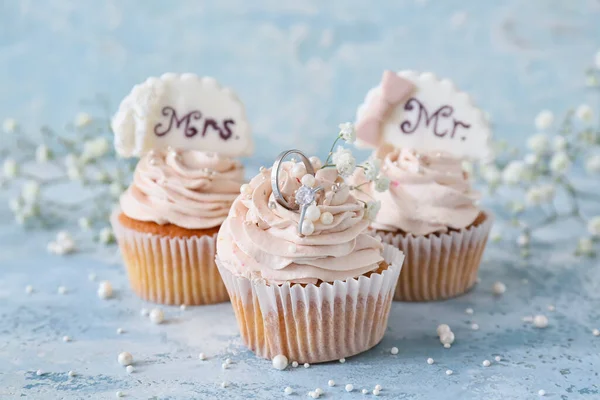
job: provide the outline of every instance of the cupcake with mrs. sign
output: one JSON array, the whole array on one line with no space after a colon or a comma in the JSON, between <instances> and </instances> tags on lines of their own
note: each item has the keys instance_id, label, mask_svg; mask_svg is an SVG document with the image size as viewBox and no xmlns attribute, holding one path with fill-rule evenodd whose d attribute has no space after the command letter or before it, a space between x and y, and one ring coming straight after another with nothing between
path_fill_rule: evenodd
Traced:
<instances>
[{"instance_id":1,"label":"cupcake with mrs. sign","mask_svg":"<svg viewBox=\"0 0 600 400\"><path fill-rule=\"evenodd\" d=\"M438 300L462 294L475 284L481 259L493 221L493 214L478 207L479 193L472 189L469 173L463 168L463 160L486 160L490 155L490 127L482 111L474 106L468 94L458 91L451 81L438 79L433 74L405 71L397 73L385 71L380 85L370 91L358 111L356 128L359 144L376 148L370 161L372 167L390 180L390 190L380 194L372 183L367 183L370 171L360 170L354 176L354 184L381 202L381 211L371 225L376 234L386 242L402 250L406 258L396 291L395 300L414 301Z\"/></svg>"},{"instance_id":2,"label":"cupcake with mrs. sign","mask_svg":"<svg viewBox=\"0 0 600 400\"><path fill-rule=\"evenodd\" d=\"M132 289L143 299L157 303L195 305L227 301L228 296L215 265L215 244L217 233L244 181L244 167L234 157L251 153L253 146L244 107L232 91L222 87L212 78L201 78L193 74L171 74L149 79L135 87L122 102L112 122L117 153L125 157L139 157L132 184L120 198L120 210L114 213L111 220L124 260Z\"/></svg>"},{"instance_id":3,"label":"cupcake with mrs. sign","mask_svg":"<svg viewBox=\"0 0 600 400\"><path fill-rule=\"evenodd\" d=\"M297 150L283 152L271 168L263 168L241 191L219 233L217 245L217 264L227 287L245 344L259 356L269 358L282 354L292 361L313 363L335 360L358 354L376 345L384 335L394 291L403 260L402 252L368 234L367 229L379 209L378 201L360 201L345 180L358 167L350 150L340 147L328 157L324 164L316 157L308 158ZM354 133L352 125L343 125L337 140L353 141Z\"/></svg>"}]
</instances>

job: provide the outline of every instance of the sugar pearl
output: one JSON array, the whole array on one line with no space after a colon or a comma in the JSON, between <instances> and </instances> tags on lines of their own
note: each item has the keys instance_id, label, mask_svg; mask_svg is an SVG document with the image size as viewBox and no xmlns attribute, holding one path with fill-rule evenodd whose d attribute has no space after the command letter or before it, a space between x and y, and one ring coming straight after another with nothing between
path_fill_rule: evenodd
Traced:
<instances>
[{"instance_id":1,"label":"sugar pearl","mask_svg":"<svg viewBox=\"0 0 600 400\"><path fill-rule=\"evenodd\" d=\"M225 363L222 363L222 369L227 369L229 368L229 364Z\"/></svg>"},{"instance_id":2,"label":"sugar pearl","mask_svg":"<svg viewBox=\"0 0 600 400\"><path fill-rule=\"evenodd\" d=\"M444 333L446 332L450 332L451 331L450 327L446 324L439 324L437 328L437 335L440 336Z\"/></svg>"},{"instance_id":3,"label":"sugar pearl","mask_svg":"<svg viewBox=\"0 0 600 400\"><path fill-rule=\"evenodd\" d=\"M229 382L225 381L224 380L221 384L222 389L223 388L227 388L229 386Z\"/></svg>"},{"instance_id":4,"label":"sugar pearl","mask_svg":"<svg viewBox=\"0 0 600 400\"><path fill-rule=\"evenodd\" d=\"M201 360L206 360L207 357L206 357L205 353L200 352L198 358Z\"/></svg>"},{"instance_id":5,"label":"sugar pearl","mask_svg":"<svg viewBox=\"0 0 600 400\"><path fill-rule=\"evenodd\" d=\"M313 234L315 229L313 222L310 220L304 220L302 224L302 234L307 236Z\"/></svg>"},{"instance_id":6,"label":"sugar pearl","mask_svg":"<svg viewBox=\"0 0 600 400\"><path fill-rule=\"evenodd\" d=\"M352 392L354 389L354 388L352 384L348 384L345 386L345 390L348 392Z\"/></svg>"},{"instance_id":7,"label":"sugar pearl","mask_svg":"<svg viewBox=\"0 0 600 400\"><path fill-rule=\"evenodd\" d=\"M133 373L134 369L135 368L131 365L128 365L126 368L126 372L130 374Z\"/></svg>"},{"instance_id":8,"label":"sugar pearl","mask_svg":"<svg viewBox=\"0 0 600 400\"><path fill-rule=\"evenodd\" d=\"M533 325L537 328L546 328L548 325L548 319L546 316L542 315L536 315L533 319Z\"/></svg>"},{"instance_id":9,"label":"sugar pearl","mask_svg":"<svg viewBox=\"0 0 600 400\"><path fill-rule=\"evenodd\" d=\"M538 395L541 396L545 396L546 393L545 390L542 389L538 391Z\"/></svg>"},{"instance_id":10,"label":"sugar pearl","mask_svg":"<svg viewBox=\"0 0 600 400\"><path fill-rule=\"evenodd\" d=\"M314 176L310 174L305 174L301 179L301 181L302 185L310 187L314 187L316 181Z\"/></svg>"},{"instance_id":11,"label":"sugar pearl","mask_svg":"<svg viewBox=\"0 0 600 400\"><path fill-rule=\"evenodd\" d=\"M140 315L144 317L148 317L149 315L149 310L144 308L143 307L140 311Z\"/></svg>"},{"instance_id":12,"label":"sugar pearl","mask_svg":"<svg viewBox=\"0 0 600 400\"><path fill-rule=\"evenodd\" d=\"M333 217L332 213L328 212L325 212L320 215L320 222L324 225L331 225L333 222L334 217Z\"/></svg>"},{"instance_id":13,"label":"sugar pearl","mask_svg":"<svg viewBox=\"0 0 600 400\"><path fill-rule=\"evenodd\" d=\"M397 355L399 351L400 350L396 347L392 347L390 351L392 355Z\"/></svg>"},{"instance_id":14,"label":"sugar pearl","mask_svg":"<svg viewBox=\"0 0 600 400\"><path fill-rule=\"evenodd\" d=\"M505 293L506 289L506 285L504 283L497 281L499 282L495 282L492 287L492 291L494 295L501 295Z\"/></svg>"},{"instance_id":15,"label":"sugar pearl","mask_svg":"<svg viewBox=\"0 0 600 400\"><path fill-rule=\"evenodd\" d=\"M59 294L63 295L67 293L67 288L64 286L59 286L57 290L58 294Z\"/></svg>"},{"instance_id":16,"label":"sugar pearl","mask_svg":"<svg viewBox=\"0 0 600 400\"><path fill-rule=\"evenodd\" d=\"M72 339L68 336L63 336L62 340L64 341L62 342L70 342L71 340Z\"/></svg>"},{"instance_id":17,"label":"sugar pearl","mask_svg":"<svg viewBox=\"0 0 600 400\"><path fill-rule=\"evenodd\" d=\"M299 365L300 364L296 361L294 361L293 360L292 365L293 368L297 368Z\"/></svg>"},{"instance_id":18,"label":"sugar pearl","mask_svg":"<svg viewBox=\"0 0 600 400\"><path fill-rule=\"evenodd\" d=\"M117 391L115 394L116 397L119 398L123 397L124 395L125 394L121 391Z\"/></svg>"},{"instance_id":19,"label":"sugar pearl","mask_svg":"<svg viewBox=\"0 0 600 400\"><path fill-rule=\"evenodd\" d=\"M447 331L449 332L444 332L440 337L440 342L445 345L446 344L450 344L450 345L454 343L455 337L454 333L451 331Z\"/></svg>"},{"instance_id":20,"label":"sugar pearl","mask_svg":"<svg viewBox=\"0 0 600 400\"><path fill-rule=\"evenodd\" d=\"M492 363L488 360L484 360L482 363L483 366L485 367L489 367L491 364Z\"/></svg>"},{"instance_id":21,"label":"sugar pearl","mask_svg":"<svg viewBox=\"0 0 600 400\"><path fill-rule=\"evenodd\" d=\"M40 369L39 368L36 372L36 375L39 376L43 375L45 373Z\"/></svg>"},{"instance_id":22,"label":"sugar pearl","mask_svg":"<svg viewBox=\"0 0 600 400\"><path fill-rule=\"evenodd\" d=\"M34 293L33 292L33 287L31 285L27 285L25 288L25 292L28 294Z\"/></svg>"},{"instance_id":23,"label":"sugar pearl","mask_svg":"<svg viewBox=\"0 0 600 400\"><path fill-rule=\"evenodd\" d=\"M319 394L313 391L312 391L310 392L309 393L309 397L311 397L313 399L317 399L321 396Z\"/></svg>"},{"instance_id":24,"label":"sugar pearl","mask_svg":"<svg viewBox=\"0 0 600 400\"><path fill-rule=\"evenodd\" d=\"M225 359L225 364L229 365L232 364L232 360L230 358L226 358L228 359Z\"/></svg>"},{"instance_id":25,"label":"sugar pearl","mask_svg":"<svg viewBox=\"0 0 600 400\"><path fill-rule=\"evenodd\" d=\"M448 376L453 374L453 371L449 369L447 370L446 371L446 375L448 375Z\"/></svg>"},{"instance_id":26,"label":"sugar pearl","mask_svg":"<svg viewBox=\"0 0 600 400\"><path fill-rule=\"evenodd\" d=\"M121 352L118 356L118 363L123 366L127 366L132 364L133 362L133 356L128 352Z\"/></svg>"},{"instance_id":27,"label":"sugar pearl","mask_svg":"<svg viewBox=\"0 0 600 400\"><path fill-rule=\"evenodd\" d=\"M325 392L320 388L316 388L315 390L315 394L316 392L319 396L323 394Z\"/></svg>"},{"instance_id":28,"label":"sugar pearl","mask_svg":"<svg viewBox=\"0 0 600 400\"><path fill-rule=\"evenodd\" d=\"M450 343L446 343L442 346L447 349L451 348L451 344Z\"/></svg>"},{"instance_id":29,"label":"sugar pearl","mask_svg":"<svg viewBox=\"0 0 600 400\"><path fill-rule=\"evenodd\" d=\"M593 335L597 337L600 336L600 330L598 329L593 329L592 332Z\"/></svg>"},{"instance_id":30,"label":"sugar pearl","mask_svg":"<svg viewBox=\"0 0 600 400\"><path fill-rule=\"evenodd\" d=\"M475 312L474 311L473 308L467 308L466 310L465 308L465 313L471 315Z\"/></svg>"},{"instance_id":31,"label":"sugar pearl","mask_svg":"<svg viewBox=\"0 0 600 400\"><path fill-rule=\"evenodd\" d=\"M309 206L306 210L306 212L305 216L308 220L313 221L317 221L321 218L321 213L319 207L313 204Z\"/></svg>"},{"instance_id":32,"label":"sugar pearl","mask_svg":"<svg viewBox=\"0 0 600 400\"><path fill-rule=\"evenodd\" d=\"M328 386L332 387L335 386L335 381L333 380L329 380L328 382Z\"/></svg>"},{"instance_id":33,"label":"sugar pearl","mask_svg":"<svg viewBox=\"0 0 600 400\"><path fill-rule=\"evenodd\" d=\"M293 389L289 386L284 389L284 393L287 395L289 395L293 394Z\"/></svg>"},{"instance_id":34,"label":"sugar pearl","mask_svg":"<svg viewBox=\"0 0 600 400\"><path fill-rule=\"evenodd\" d=\"M303 176L307 174L306 168L303 163L296 163L292 168L290 172L291 176L299 179L303 177Z\"/></svg>"},{"instance_id":35,"label":"sugar pearl","mask_svg":"<svg viewBox=\"0 0 600 400\"><path fill-rule=\"evenodd\" d=\"M380 390L374 389L372 392L374 396L379 396L380 392Z\"/></svg>"},{"instance_id":36,"label":"sugar pearl","mask_svg":"<svg viewBox=\"0 0 600 400\"><path fill-rule=\"evenodd\" d=\"M340 360L339 358L339 362L343 364L344 362L345 364L346 360L345 358L341 358Z\"/></svg>"},{"instance_id":37,"label":"sugar pearl","mask_svg":"<svg viewBox=\"0 0 600 400\"><path fill-rule=\"evenodd\" d=\"M113 295L113 291L112 284L108 281L101 281L99 285L97 292L98 297L102 299L107 299L112 297Z\"/></svg>"},{"instance_id":38,"label":"sugar pearl","mask_svg":"<svg viewBox=\"0 0 600 400\"><path fill-rule=\"evenodd\" d=\"M471 329L474 330L479 330L479 325L475 323L474 322L471 326Z\"/></svg>"},{"instance_id":39,"label":"sugar pearl","mask_svg":"<svg viewBox=\"0 0 600 400\"><path fill-rule=\"evenodd\" d=\"M382 386L378 384L376 385L375 385L374 389L376 390L380 390L378 391L382 390Z\"/></svg>"},{"instance_id":40,"label":"sugar pearl","mask_svg":"<svg viewBox=\"0 0 600 400\"><path fill-rule=\"evenodd\" d=\"M428 358L427 360L427 364L431 365L434 364L434 359L432 358Z\"/></svg>"},{"instance_id":41,"label":"sugar pearl","mask_svg":"<svg viewBox=\"0 0 600 400\"><path fill-rule=\"evenodd\" d=\"M124 332L125 331L121 328L118 328L116 331L117 334L123 334Z\"/></svg>"},{"instance_id":42,"label":"sugar pearl","mask_svg":"<svg viewBox=\"0 0 600 400\"><path fill-rule=\"evenodd\" d=\"M240 188L240 193L243 195L247 196L251 196L253 191L252 190L251 186L248 184L242 184Z\"/></svg>"},{"instance_id":43,"label":"sugar pearl","mask_svg":"<svg viewBox=\"0 0 600 400\"><path fill-rule=\"evenodd\" d=\"M180 310L183 311L185 311L187 307L185 304L181 304L180 306Z\"/></svg>"},{"instance_id":44,"label":"sugar pearl","mask_svg":"<svg viewBox=\"0 0 600 400\"><path fill-rule=\"evenodd\" d=\"M496 363L497 362L503 361L502 360L501 356L496 356L495 359Z\"/></svg>"},{"instance_id":45,"label":"sugar pearl","mask_svg":"<svg viewBox=\"0 0 600 400\"><path fill-rule=\"evenodd\" d=\"M149 317L151 322L155 324L161 324L164 320L164 313L162 309L158 308L155 308L150 311Z\"/></svg>"},{"instance_id":46,"label":"sugar pearl","mask_svg":"<svg viewBox=\"0 0 600 400\"><path fill-rule=\"evenodd\" d=\"M303 367L304 365L304 368L309 368L310 366L310 364L308 363L304 363Z\"/></svg>"},{"instance_id":47,"label":"sugar pearl","mask_svg":"<svg viewBox=\"0 0 600 400\"><path fill-rule=\"evenodd\" d=\"M76 376L76 373L75 372L71 370L71 371L68 372L68 376L72 378L72 377Z\"/></svg>"},{"instance_id":48,"label":"sugar pearl","mask_svg":"<svg viewBox=\"0 0 600 400\"><path fill-rule=\"evenodd\" d=\"M322 167L322 162L318 157L314 156L310 157L309 160L316 171Z\"/></svg>"},{"instance_id":49,"label":"sugar pearl","mask_svg":"<svg viewBox=\"0 0 600 400\"><path fill-rule=\"evenodd\" d=\"M370 392L366 389L362 389L361 393L364 395L368 394Z\"/></svg>"},{"instance_id":50,"label":"sugar pearl","mask_svg":"<svg viewBox=\"0 0 600 400\"><path fill-rule=\"evenodd\" d=\"M272 364L275 369L282 370L286 369L288 365L288 360L286 356L281 354L275 356L272 360Z\"/></svg>"}]
</instances>

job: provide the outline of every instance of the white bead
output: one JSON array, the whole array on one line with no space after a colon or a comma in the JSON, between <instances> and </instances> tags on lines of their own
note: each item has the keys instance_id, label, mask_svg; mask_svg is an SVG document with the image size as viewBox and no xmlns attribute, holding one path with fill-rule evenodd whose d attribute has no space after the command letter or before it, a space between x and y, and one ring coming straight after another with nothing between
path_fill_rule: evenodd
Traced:
<instances>
[{"instance_id":1,"label":"white bead","mask_svg":"<svg viewBox=\"0 0 600 400\"><path fill-rule=\"evenodd\" d=\"M229 358L228 357L225 361L225 364L229 365L232 364L232 360Z\"/></svg>"},{"instance_id":2,"label":"white bead","mask_svg":"<svg viewBox=\"0 0 600 400\"><path fill-rule=\"evenodd\" d=\"M286 369L288 365L288 360L286 356L281 354L275 356L272 360L272 364L275 369L282 370Z\"/></svg>"},{"instance_id":3,"label":"white bead","mask_svg":"<svg viewBox=\"0 0 600 400\"><path fill-rule=\"evenodd\" d=\"M251 196L253 192L253 191L250 185L248 184L242 184L240 188L240 193L243 195L247 196Z\"/></svg>"},{"instance_id":4,"label":"white bead","mask_svg":"<svg viewBox=\"0 0 600 400\"><path fill-rule=\"evenodd\" d=\"M72 339L68 336L63 336L62 340L64 341L62 342L70 342L71 340Z\"/></svg>"},{"instance_id":5,"label":"white bead","mask_svg":"<svg viewBox=\"0 0 600 400\"><path fill-rule=\"evenodd\" d=\"M311 391L310 393L309 391L309 396L313 399L317 399L321 396L319 394L313 391Z\"/></svg>"},{"instance_id":6,"label":"white bead","mask_svg":"<svg viewBox=\"0 0 600 400\"><path fill-rule=\"evenodd\" d=\"M71 371L68 372L68 376L72 378L72 377L76 376L76 373L75 372L71 370Z\"/></svg>"},{"instance_id":7,"label":"white bead","mask_svg":"<svg viewBox=\"0 0 600 400\"><path fill-rule=\"evenodd\" d=\"M123 334L125 332L122 328L118 328L116 331L117 334Z\"/></svg>"},{"instance_id":8,"label":"white bead","mask_svg":"<svg viewBox=\"0 0 600 400\"><path fill-rule=\"evenodd\" d=\"M455 337L454 333L451 331L447 331L449 332L444 332L440 337L440 342L445 345L446 344L450 344L450 345L454 343Z\"/></svg>"},{"instance_id":9,"label":"white bead","mask_svg":"<svg viewBox=\"0 0 600 400\"><path fill-rule=\"evenodd\" d=\"M315 205L311 205L307 208L305 216L308 220L313 221L317 221L321 218L321 213L319 207Z\"/></svg>"},{"instance_id":10,"label":"white bead","mask_svg":"<svg viewBox=\"0 0 600 400\"><path fill-rule=\"evenodd\" d=\"M335 386L335 381L333 380L329 380L328 382L328 386L332 387Z\"/></svg>"},{"instance_id":11,"label":"white bead","mask_svg":"<svg viewBox=\"0 0 600 400\"><path fill-rule=\"evenodd\" d=\"M116 397L119 398L123 397L124 395L125 394L121 391L117 391L115 394Z\"/></svg>"},{"instance_id":12,"label":"white bead","mask_svg":"<svg viewBox=\"0 0 600 400\"><path fill-rule=\"evenodd\" d=\"M546 328L548 325L548 319L546 316L542 315L535 315L533 319L533 325L537 328Z\"/></svg>"},{"instance_id":13,"label":"white bead","mask_svg":"<svg viewBox=\"0 0 600 400\"><path fill-rule=\"evenodd\" d=\"M333 223L334 218L331 212L325 212L320 215L320 222L324 225L329 225Z\"/></svg>"},{"instance_id":14,"label":"white bead","mask_svg":"<svg viewBox=\"0 0 600 400\"><path fill-rule=\"evenodd\" d=\"M315 170L321 169L322 165L322 161L317 157L315 156L313 156L309 158L309 160Z\"/></svg>"},{"instance_id":15,"label":"white bead","mask_svg":"<svg viewBox=\"0 0 600 400\"><path fill-rule=\"evenodd\" d=\"M450 343L446 343L442 346L447 349L451 348L451 344Z\"/></svg>"},{"instance_id":16,"label":"white bead","mask_svg":"<svg viewBox=\"0 0 600 400\"><path fill-rule=\"evenodd\" d=\"M284 389L284 393L287 395L289 395L293 394L293 389L289 386Z\"/></svg>"},{"instance_id":17,"label":"white bead","mask_svg":"<svg viewBox=\"0 0 600 400\"><path fill-rule=\"evenodd\" d=\"M502 360L501 356L495 356L495 361L498 362L502 361Z\"/></svg>"},{"instance_id":18,"label":"white bead","mask_svg":"<svg viewBox=\"0 0 600 400\"><path fill-rule=\"evenodd\" d=\"M432 358L428 358L427 360L427 364L431 365L434 364L434 359Z\"/></svg>"},{"instance_id":19,"label":"white bead","mask_svg":"<svg viewBox=\"0 0 600 400\"><path fill-rule=\"evenodd\" d=\"M294 361L293 360L292 365L293 368L297 368L299 365L300 364L296 361Z\"/></svg>"},{"instance_id":20,"label":"white bead","mask_svg":"<svg viewBox=\"0 0 600 400\"><path fill-rule=\"evenodd\" d=\"M488 360L484 360L482 363L483 366L485 367L489 367L491 364L492 363Z\"/></svg>"},{"instance_id":21,"label":"white bead","mask_svg":"<svg viewBox=\"0 0 600 400\"><path fill-rule=\"evenodd\" d=\"M471 329L474 330L479 330L479 325L477 323L473 323L471 326Z\"/></svg>"},{"instance_id":22,"label":"white bead","mask_svg":"<svg viewBox=\"0 0 600 400\"><path fill-rule=\"evenodd\" d=\"M497 281L499 282L495 282L492 287L492 291L494 295L501 295L505 293L506 289L506 285L504 283Z\"/></svg>"},{"instance_id":23,"label":"white bead","mask_svg":"<svg viewBox=\"0 0 600 400\"><path fill-rule=\"evenodd\" d=\"M36 372L36 375L39 376L43 375L45 373L40 369L39 368Z\"/></svg>"},{"instance_id":24,"label":"white bead","mask_svg":"<svg viewBox=\"0 0 600 400\"><path fill-rule=\"evenodd\" d=\"M180 310L183 311L185 311L187 307L185 304L181 304L180 306Z\"/></svg>"},{"instance_id":25,"label":"white bead","mask_svg":"<svg viewBox=\"0 0 600 400\"><path fill-rule=\"evenodd\" d=\"M229 368L229 364L225 363L222 363L222 369L224 369L224 370Z\"/></svg>"},{"instance_id":26,"label":"white bead","mask_svg":"<svg viewBox=\"0 0 600 400\"><path fill-rule=\"evenodd\" d=\"M132 364L133 362L133 356L128 352L120 352L118 356L118 363L123 366L127 366Z\"/></svg>"},{"instance_id":27,"label":"white bead","mask_svg":"<svg viewBox=\"0 0 600 400\"><path fill-rule=\"evenodd\" d=\"M319 395L319 396L323 394L325 392L320 388L316 388L315 391L315 393Z\"/></svg>"},{"instance_id":28,"label":"white bead","mask_svg":"<svg viewBox=\"0 0 600 400\"><path fill-rule=\"evenodd\" d=\"M67 293L67 288L64 286L59 286L57 290L58 294L59 294L63 295Z\"/></svg>"},{"instance_id":29,"label":"white bead","mask_svg":"<svg viewBox=\"0 0 600 400\"><path fill-rule=\"evenodd\" d=\"M439 324L437 328L437 335L440 336L444 333L447 332L451 331L450 327L446 324Z\"/></svg>"},{"instance_id":30,"label":"white bead","mask_svg":"<svg viewBox=\"0 0 600 400\"><path fill-rule=\"evenodd\" d=\"M382 386L378 384L376 385L375 385L374 389L379 391L382 390Z\"/></svg>"},{"instance_id":31,"label":"white bead","mask_svg":"<svg viewBox=\"0 0 600 400\"><path fill-rule=\"evenodd\" d=\"M467 308L466 310L465 308L465 313L471 315L475 312L474 311L472 308Z\"/></svg>"},{"instance_id":32,"label":"white bead","mask_svg":"<svg viewBox=\"0 0 600 400\"><path fill-rule=\"evenodd\" d=\"M374 396L379 396L380 392L380 390L374 389L372 392Z\"/></svg>"},{"instance_id":33,"label":"white bead","mask_svg":"<svg viewBox=\"0 0 600 400\"><path fill-rule=\"evenodd\" d=\"M164 320L164 313L162 309L158 308L155 308L150 311L149 317L151 322L155 324L161 324Z\"/></svg>"},{"instance_id":34,"label":"white bead","mask_svg":"<svg viewBox=\"0 0 600 400\"><path fill-rule=\"evenodd\" d=\"M140 311L140 315L144 317L148 317L149 313L149 310L145 308L142 308Z\"/></svg>"},{"instance_id":35,"label":"white bead","mask_svg":"<svg viewBox=\"0 0 600 400\"><path fill-rule=\"evenodd\" d=\"M299 179L303 177L303 176L307 174L306 168L303 163L296 163L292 168L290 172L291 176Z\"/></svg>"},{"instance_id":36,"label":"white bead","mask_svg":"<svg viewBox=\"0 0 600 400\"><path fill-rule=\"evenodd\" d=\"M600 336L600 330L598 329L593 329L592 332L593 335L597 337Z\"/></svg>"},{"instance_id":37,"label":"white bead","mask_svg":"<svg viewBox=\"0 0 600 400\"><path fill-rule=\"evenodd\" d=\"M305 174L301 179L302 186L303 185L309 187L314 187L316 180L314 176L310 174Z\"/></svg>"},{"instance_id":38,"label":"white bead","mask_svg":"<svg viewBox=\"0 0 600 400\"><path fill-rule=\"evenodd\" d=\"M354 388L352 384L348 384L345 386L345 390L348 392L352 392Z\"/></svg>"},{"instance_id":39,"label":"white bead","mask_svg":"<svg viewBox=\"0 0 600 400\"><path fill-rule=\"evenodd\" d=\"M449 369L447 370L446 371L446 375L448 375L448 376L453 374L453 371Z\"/></svg>"},{"instance_id":40,"label":"white bead","mask_svg":"<svg viewBox=\"0 0 600 400\"><path fill-rule=\"evenodd\" d=\"M33 287L31 285L27 285L25 288L25 292L28 294L34 293L33 292Z\"/></svg>"},{"instance_id":41,"label":"white bead","mask_svg":"<svg viewBox=\"0 0 600 400\"><path fill-rule=\"evenodd\" d=\"M339 362L343 364L344 362L345 364L346 360L345 358L341 358L340 360L339 358Z\"/></svg>"},{"instance_id":42,"label":"white bead","mask_svg":"<svg viewBox=\"0 0 600 400\"><path fill-rule=\"evenodd\" d=\"M392 347L390 351L392 355L397 355L399 351L400 350L396 347Z\"/></svg>"},{"instance_id":43,"label":"white bead","mask_svg":"<svg viewBox=\"0 0 600 400\"><path fill-rule=\"evenodd\" d=\"M130 374L133 373L134 369L135 368L131 365L128 365L126 368L126 372Z\"/></svg>"},{"instance_id":44,"label":"white bead","mask_svg":"<svg viewBox=\"0 0 600 400\"><path fill-rule=\"evenodd\" d=\"M98 296L102 299L107 299L112 297L113 295L113 291L112 284L108 281L101 281L99 285L97 292Z\"/></svg>"},{"instance_id":45,"label":"white bead","mask_svg":"<svg viewBox=\"0 0 600 400\"><path fill-rule=\"evenodd\" d=\"M546 393L545 390L542 389L538 391L538 395L541 396L545 396Z\"/></svg>"},{"instance_id":46,"label":"white bead","mask_svg":"<svg viewBox=\"0 0 600 400\"><path fill-rule=\"evenodd\" d=\"M229 385L230 384L226 381L224 381L221 383L221 387L223 388L227 388Z\"/></svg>"},{"instance_id":47,"label":"white bead","mask_svg":"<svg viewBox=\"0 0 600 400\"><path fill-rule=\"evenodd\" d=\"M201 360L206 360L207 357L206 357L205 353L200 352L198 358Z\"/></svg>"},{"instance_id":48,"label":"white bead","mask_svg":"<svg viewBox=\"0 0 600 400\"><path fill-rule=\"evenodd\" d=\"M304 363L303 367L304 365L304 368L309 368L310 366L310 364L308 363Z\"/></svg>"},{"instance_id":49,"label":"white bead","mask_svg":"<svg viewBox=\"0 0 600 400\"><path fill-rule=\"evenodd\" d=\"M302 234L306 236L313 234L315 229L314 224L311 220L304 220L302 224Z\"/></svg>"},{"instance_id":50,"label":"white bead","mask_svg":"<svg viewBox=\"0 0 600 400\"><path fill-rule=\"evenodd\" d=\"M364 396L365 395L369 393L370 392L366 389L362 389L361 392Z\"/></svg>"}]
</instances>

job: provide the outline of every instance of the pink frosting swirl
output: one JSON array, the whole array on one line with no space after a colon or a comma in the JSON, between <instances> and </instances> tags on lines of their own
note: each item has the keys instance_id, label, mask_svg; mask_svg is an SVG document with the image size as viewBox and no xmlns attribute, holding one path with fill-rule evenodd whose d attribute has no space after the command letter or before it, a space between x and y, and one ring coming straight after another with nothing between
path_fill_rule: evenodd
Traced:
<instances>
[{"instance_id":1,"label":"pink frosting swirl","mask_svg":"<svg viewBox=\"0 0 600 400\"><path fill-rule=\"evenodd\" d=\"M228 213L232 203L239 193L239 189L244 180L244 168L238 161L215 154L196 151L171 152L160 152L152 151L141 158L135 170L133 182L126 192L120 198L121 211L130 218L142 221L151 221L161 225L172 224L188 229L207 229L221 225Z\"/></svg>"},{"instance_id":2,"label":"pink frosting swirl","mask_svg":"<svg viewBox=\"0 0 600 400\"><path fill-rule=\"evenodd\" d=\"M319 221L314 222L315 230L312 235L301 237L296 233L300 214L296 211L290 211L275 202L270 183L270 169L266 169L250 181L251 195L241 194L235 201L228 217L221 227L217 244L217 252L220 262L233 273L252 279L262 279L277 284L286 282L303 283L330 282L352 278L377 269L382 259L382 243L366 233L369 222L365 217L364 204L351 195L349 188L338 175L335 169L329 168L316 171L316 184L324 188L317 203L321 213L330 212L334 219L329 225ZM286 198L290 198L301 185L298 179L289 175L291 163L283 163L281 175L281 190Z\"/></svg>"},{"instance_id":3,"label":"pink frosting swirl","mask_svg":"<svg viewBox=\"0 0 600 400\"><path fill-rule=\"evenodd\" d=\"M440 152L421 154L408 149L390 151L382 160L381 173L391 180L390 190L382 193L375 191L373 185L363 186L366 192L377 200L381 201L381 209L372 225L374 228L393 232L399 230L416 235L447 232L449 228L460 229L467 227L475 221L481 210L476 204L480 194L472 189L468 175L464 172L461 159ZM359 171L354 176L354 185L367 181L363 172Z\"/></svg>"}]
</instances>

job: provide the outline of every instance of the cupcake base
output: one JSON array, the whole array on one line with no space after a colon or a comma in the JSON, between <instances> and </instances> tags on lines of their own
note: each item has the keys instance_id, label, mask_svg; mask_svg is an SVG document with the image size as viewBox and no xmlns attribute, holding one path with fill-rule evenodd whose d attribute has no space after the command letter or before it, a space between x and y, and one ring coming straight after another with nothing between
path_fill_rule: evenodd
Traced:
<instances>
[{"instance_id":1,"label":"cupcake base","mask_svg":"<svg viewBox=\"0 0 600 400\"><path fill-rule=\"evenodd\" d=\"M402 266L403 253L385 244L383 256L388 266L382 272L347 280L321 284L317 286L296 284L270 285L261 280L253 280L232 274L217 257L217 264L229 293L244 343L258 356L269 359L282 353L291 361L315 363L337 360L366 351L380 342L385 332L395 286Z\"/></svg>"},{"instance_id":2,"label":"cupcake base","mask_svg":"<svg viewBox=\"0 0 600 400\"><path fill-rule=\"evenodd\" d=\"M408 234L379 231L375 232L383 241L403 251L406 258L399 278L394 297L394 301L431 301L447 299L466 293L476 283L478 271L482 256L493 221L493 215L487 212L482 212L475 222L469 227L458 231L453 231L437 235L415 236Z\"/></svg>"},{"instance_id":3,"label":"cupcake base","mask_svg":"<svg viewBox=\"0 0 600 400\"><path fill-rule=\"evenodd\" d=\"M227 291L221 279L214 261L217 235L218 229L202 231L185 229L171 225L162 226L152 223L133 220L116 211L110 218L124 261L131 287L138 296L147 301L170 305L201 305L218 303L228 301Z\"/></svg>"}]
</instances>

